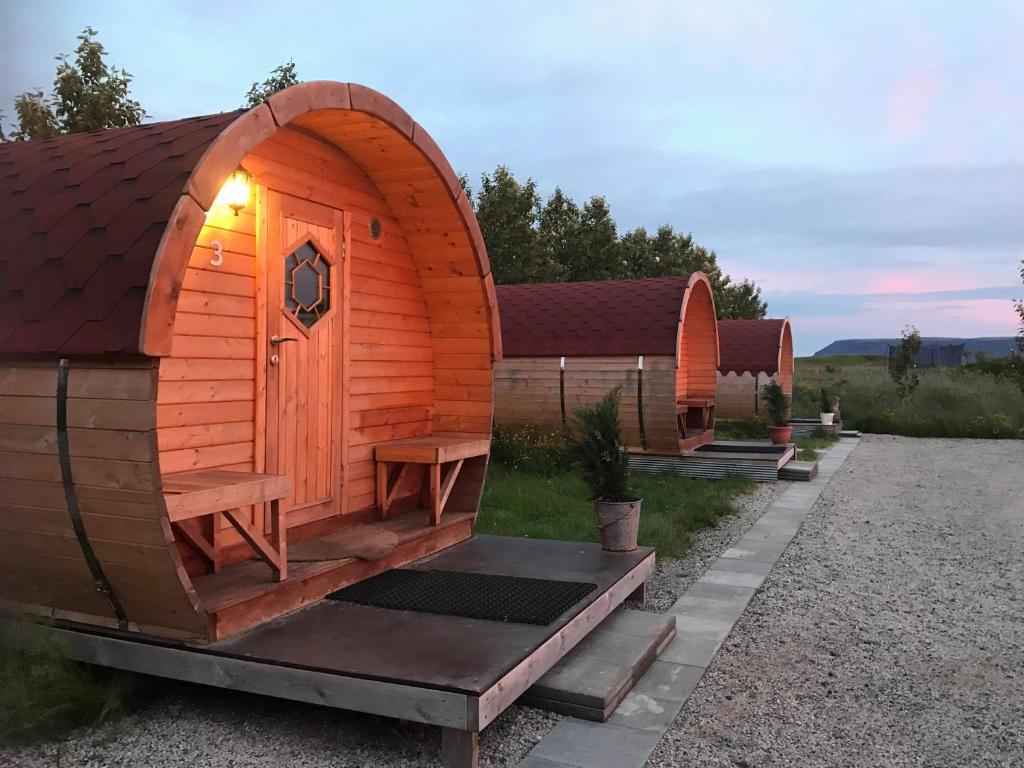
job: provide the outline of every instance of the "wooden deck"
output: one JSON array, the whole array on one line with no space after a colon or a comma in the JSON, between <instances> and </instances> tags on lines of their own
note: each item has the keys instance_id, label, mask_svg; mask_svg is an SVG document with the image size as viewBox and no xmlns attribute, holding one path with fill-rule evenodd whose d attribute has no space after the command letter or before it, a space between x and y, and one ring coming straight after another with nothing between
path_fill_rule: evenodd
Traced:
<instances>
[{"instance_id":1,"label":"wooden deck","mask_svg":"<svg viewBox=\"0 0 1024 768\"><path fill-rule=\"evenodd\" d=\"M414 510L374 524L398 534L398 544L390 554L377 560L364 560L352 558L322 562L298 562L290 564L288 580L277 582L262 561L251 560L225 567L221 572L193 577L193 585L211 620L211 638L222 639L250 626L290 612L317 600L335 590L390 569L401 566L471 537L474 515L469 513L443 515L438 526L428 526L428 513L423 510Z\"/></svg>"},{"instance_id":2,"label":"wooden deck","mask_svg":"<svg viewBox=\"0 0 1024 768\"><path fill-rule=\"evenodd\" d=\"M599 587L547 627L385 609L325 600L229 639L200 648L173 641L61 622L52 631L61 635L72 658L122 669L442 726L443 765L449 768L476 767L477 735L643 584L654 568L654 551L645 547L630 553L607 553L594 544L486 536L477 536L415 563L410 567L587 581ZM264 565L260 575L269 581Z\"/></svg>"},{"instance_id":3,"label":"wooden deck","mask_svg":"<svg viewBox=\"0 0 1024 768\"><path fill-rule=\"evenodd\" d=\"M732 474L748 476L760 482L774 482L778 480L780 470L795 457L796 445L772 446L766 441L709 441L693 450L684 451L683 455L630 452L630 467L638 471L675 473L685 476L717 479Z\"/></svg>"}]
</instances>

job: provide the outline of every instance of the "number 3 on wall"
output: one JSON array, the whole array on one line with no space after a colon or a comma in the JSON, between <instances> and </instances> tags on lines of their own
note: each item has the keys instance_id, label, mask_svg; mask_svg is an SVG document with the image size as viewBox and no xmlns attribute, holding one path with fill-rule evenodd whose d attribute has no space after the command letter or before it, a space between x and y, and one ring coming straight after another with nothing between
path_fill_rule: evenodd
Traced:
<instances>
[{"instance_id":1,"label":"number 3 on wall","mask_svg":"<svg viewBox=\"0 0 1024 768\"><path fill-rule=\"evenodd\" d=\"M210 262L211 266L218 267L222 265L224 260L223 257L223 244L218 240L211 241L211 246L214 248L215 254L211 257Z\"/></svg>"}]
</instances>

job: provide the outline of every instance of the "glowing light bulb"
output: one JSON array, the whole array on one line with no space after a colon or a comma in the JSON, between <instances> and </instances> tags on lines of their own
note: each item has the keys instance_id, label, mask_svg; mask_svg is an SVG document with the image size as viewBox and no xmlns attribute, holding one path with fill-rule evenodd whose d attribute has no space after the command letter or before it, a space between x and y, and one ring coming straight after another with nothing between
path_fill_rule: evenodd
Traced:
<instances>
[{"instance_id":1,"label":"glowing light bulb","mask_svg":"<svg viewBox=\"0 0 1024 768\"><path fill-rule=\"evenodd\" d=\"M225 204L233 210L235 217L246 206L249 196L248 174L243 171L235 171L228 179L220 191L215 202Z\"/></svg>"}]
</instances>

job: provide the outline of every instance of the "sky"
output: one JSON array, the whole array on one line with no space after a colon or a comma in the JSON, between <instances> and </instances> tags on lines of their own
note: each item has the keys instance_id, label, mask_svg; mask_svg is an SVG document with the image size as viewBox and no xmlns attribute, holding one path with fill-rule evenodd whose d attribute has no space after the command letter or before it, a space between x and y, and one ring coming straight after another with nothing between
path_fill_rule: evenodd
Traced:
<instances>
[{"instance_id":1,"label":"sky","mask_svg":"<svg viewBox=\"0 0 1024 768\"><path fill-rule=\"evenodd\" d=\"M51 85L57 53L71 53L85 24L95 27L111 61L134 75L133 93L154 121L237 108L251 84L291 57L301 78L360 82L390 95L431 132L455 168L475 180L501 163L548 194L557 186L580 202L593 195L606 196L620 231L669 223L716 251L727 274L759 283L772 315L792 318L798 355L811 353L834 339L896 336L909 323L928 336L1014 335L1017 323L1010 299L1024 294L1018 274L1024 250L1024 5L1015 1L877 2L670 1L469 3L360 1L219 2L0 0L0 108L10 119L13 97L26 89Z\"/></svg>"}]
</instances>

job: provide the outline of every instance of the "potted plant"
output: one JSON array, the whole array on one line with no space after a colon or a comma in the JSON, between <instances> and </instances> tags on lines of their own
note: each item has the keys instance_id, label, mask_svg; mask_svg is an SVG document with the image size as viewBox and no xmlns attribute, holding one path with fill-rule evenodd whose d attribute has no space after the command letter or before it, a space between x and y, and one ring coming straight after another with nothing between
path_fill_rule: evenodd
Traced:
<instances>
[{"instance_id":1,"label":"potted plant","mask_svg":"<svg viewBox=\"0 0 1024 768\"><path fill-rule=\"evenodd\" d=\"M832 425L834 421L835 411L833 403L833 398L826 387L820 387L820 420L822 425Z\"/></svg>"},{"instance_id":2,"label":"potted plant","mask_svg":"<svg viewBox=\"0 0 1024 768\"><path fill-rule=\"evenodd\" d=\"M628 552L636 549L641 505L642 500L632 492L627 452L622 448L619 414L620 392L616 387L593 406L580 405L574 411L572 446L584 479L590 490L595 506L595 514L603 549L614 552Z\"/></svg>"},{"instance_id":3,"label":"potted plant","mask_svg":"<svg viewBox=\"0 0 1024 768\"><path fill-rule=\"evenodd\" d=\"M770 419L768 430L772 443L779 445L788 443L792 435L792 428L788 423L790 400L778 382L773 380L766 384L761 391Z\"/></svg>"}]
</instances>

